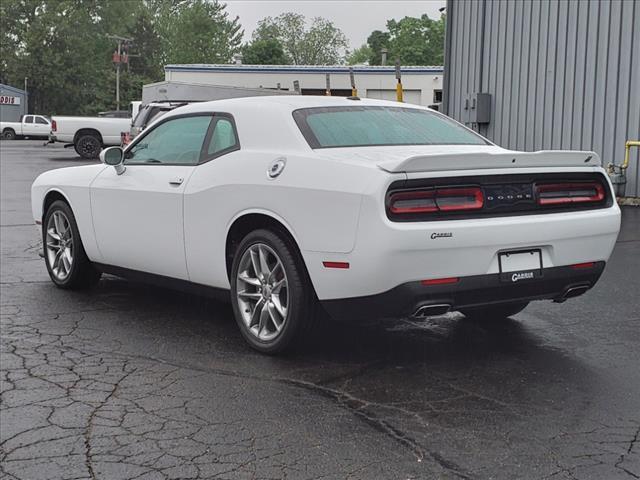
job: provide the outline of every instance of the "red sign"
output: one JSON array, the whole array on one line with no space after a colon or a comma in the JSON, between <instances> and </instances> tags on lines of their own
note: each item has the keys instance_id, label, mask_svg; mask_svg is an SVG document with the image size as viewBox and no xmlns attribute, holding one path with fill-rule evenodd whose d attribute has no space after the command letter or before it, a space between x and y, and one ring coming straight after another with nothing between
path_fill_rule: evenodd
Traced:
<instances>
[{"instance_id":1,"label":"red sign","mask_svg":"<svg viewBox=\"0 0 640 480\"><path fill-rule=\"evenodd\" d=\"M0 104L13 105L20 105L20 97L10 96L0 95Z\"/></svg>"}]
</instances>

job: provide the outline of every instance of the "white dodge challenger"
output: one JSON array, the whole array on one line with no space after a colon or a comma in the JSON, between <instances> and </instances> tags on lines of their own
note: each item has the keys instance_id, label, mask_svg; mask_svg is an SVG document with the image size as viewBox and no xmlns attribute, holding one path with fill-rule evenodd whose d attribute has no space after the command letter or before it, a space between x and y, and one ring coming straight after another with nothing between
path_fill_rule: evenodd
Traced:
<instances>
[{"instance_id":1,"label":"white dodge challenger","mask_svg":"<svg viewBox=\"0 0 640 480\"><path fill-rule=\"evenodd\" d=\"M520 312L531 300L563 301L591 289L602 273L618 236L621 214L597 153L582 151L542 151L530 153L505 150L436 111L400 103L341 97L277 96L226 100L195 104L176 109L155 122L127 148L111 147L101 153L102 164L58 169L41 174L32 185L32 209L35 222L41 226L46 267L53 282L60 288L82 288L96 284L102 272L230 297L239 328L250 345L263 352L279 352L301 340L321 310L346 321L377 317L431 316L454 310L474 318L503 318Z\"/></svg>"}]
</instances>

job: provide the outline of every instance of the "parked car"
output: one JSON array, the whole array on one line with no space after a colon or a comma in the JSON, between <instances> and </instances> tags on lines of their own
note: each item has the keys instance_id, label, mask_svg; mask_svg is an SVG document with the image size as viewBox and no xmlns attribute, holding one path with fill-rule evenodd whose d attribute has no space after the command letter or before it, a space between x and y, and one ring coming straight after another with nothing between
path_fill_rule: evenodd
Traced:
<instances>
[{"instance_id":1,"label":"parked car","mask_svg":"<svg viewBox=\"0 0 640 480\"><path fill-rule=\"evenodd\" d=\"M392 102L353 98L293 96L235 99L193 104L168 112L124 149L112 146L101 153L102 164L48 171L39 176L32 185L32 216L42 227L45 263L51 279L59 288L78 289L97 283L102 271L230 298L238 326L249 344L261 352L278 352L301 341L319 317L319 304L335 318L351 321L381 317L424 317L456 310L473 319L498 321L521 311L533 300L563 301L584 293L596 284L614 247L620 226L620 214L610 182L596 153L583 151L514 152L499 147L464 126L428 108Z\"/></svg>"},{"instance_id":2,"label":"parked car","mask_svg":"<svg viewBox=\"0 0 640 480\"><path fill-rule=\"evenodd\" d=\"M132 122L131 127L127 135L123 135L121 144L125 146L135 139L150 123L159 118L166 113L178 107L186 105L188 102L152 102L139 108L138 113Z\"/></svg>"},{"instance_id":3,"label":"parked car","mask_svg":"<svg viewBox=\"0 0 640 480\"><path fill-rule=\"evenodd\" d=\"M131 122L130 118L87 117L53 116L51 131L49 138L50 143L61 142L74 147L76 152L82 157L88 159L97 158L102 148L106 146L120 145L120 132L129 129Z\"/></svg>"},{"instance_id":4,"label":"parked car","mask_svg":"<svg viewBox=\"0 0 640 480\"><path fill-rule=\"evenodd\" d=\"M24 137L33 138L48 138L51 128L51 122L48 116L40 115L23 115L20 120L20 122L0 122L0 131L4 139L11 140Z\"/></svg>"}]
</instances>

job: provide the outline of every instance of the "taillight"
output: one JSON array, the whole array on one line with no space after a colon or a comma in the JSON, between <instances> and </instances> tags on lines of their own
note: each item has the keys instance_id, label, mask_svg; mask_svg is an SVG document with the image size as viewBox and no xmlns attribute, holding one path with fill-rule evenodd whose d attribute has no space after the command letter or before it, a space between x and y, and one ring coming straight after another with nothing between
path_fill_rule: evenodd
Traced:
<instances>
[{"instance_id":1,"label":"taillight","mask_svg":"<svg viewBox=\"0 0 640 480\"><path fill-rule=\"evenodd\" d=\"M604 188L600 182L585 182L583 183L560 183L536 185L537 201L538 205L544 206L551 205L561 205L575 203L601 202L605 197L605 193Z\"/></svg>"},{"instance_id":2,"label":"taillight","mask_svg":"<svg viewBox=\"0 0 640 480\"><path fill-rule=\"evenodd\" d=\"M476 210L483 208L484 200L482 189L475 187L473 188L456 188L440 189L436 190L436 202L440 211Z\"/></svg>"},{"instance_id":3,"label":"taillight","mask_svg":"<svg viewBox=\"0 0 640 480\"><path fill-rule=\"evenodd\" d=\"M56 132L57 130L57 124L55 120L52 120L51 124L51 128L53 132Z\"/></svg>"},{"instance_id":4,"label":"taillight","mask_svg":"<svg viewBox=\"0 0 640 480\"><path fill-rule=\"evenodd\" d=\"M464 187L460 188L443 188L430 190L426 190L403 192L398 192L391 194L389 201L389 211L394 214L412 214L461 211L477 210L482 208L484 204L484 197L481 189L477 187Z\"/></svg>"}]
</instances>

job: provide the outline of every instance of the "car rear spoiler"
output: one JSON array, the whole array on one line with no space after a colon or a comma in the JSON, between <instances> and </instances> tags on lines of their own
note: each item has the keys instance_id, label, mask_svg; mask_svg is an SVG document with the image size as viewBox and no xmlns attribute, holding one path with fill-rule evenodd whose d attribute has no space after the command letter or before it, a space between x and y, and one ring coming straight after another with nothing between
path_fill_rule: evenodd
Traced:
<instances>
[{"instance_id":1,"label":"car rear spoiler","mask_svg":"<svg viewBox=\"0 0 640 480\"><path fill-rule=\"evenodd\" d=\"M390 173L463 170L503 168L544 167L554 168L558 167L601 166L600 157L593 151L574 151L546 150L534 152L514 152L506 151L494 153L486 152L475 152L441 153L412 156L405 159L396 159L384 160L377 163L378 167Z\"/></svg>"}]
</instances>

